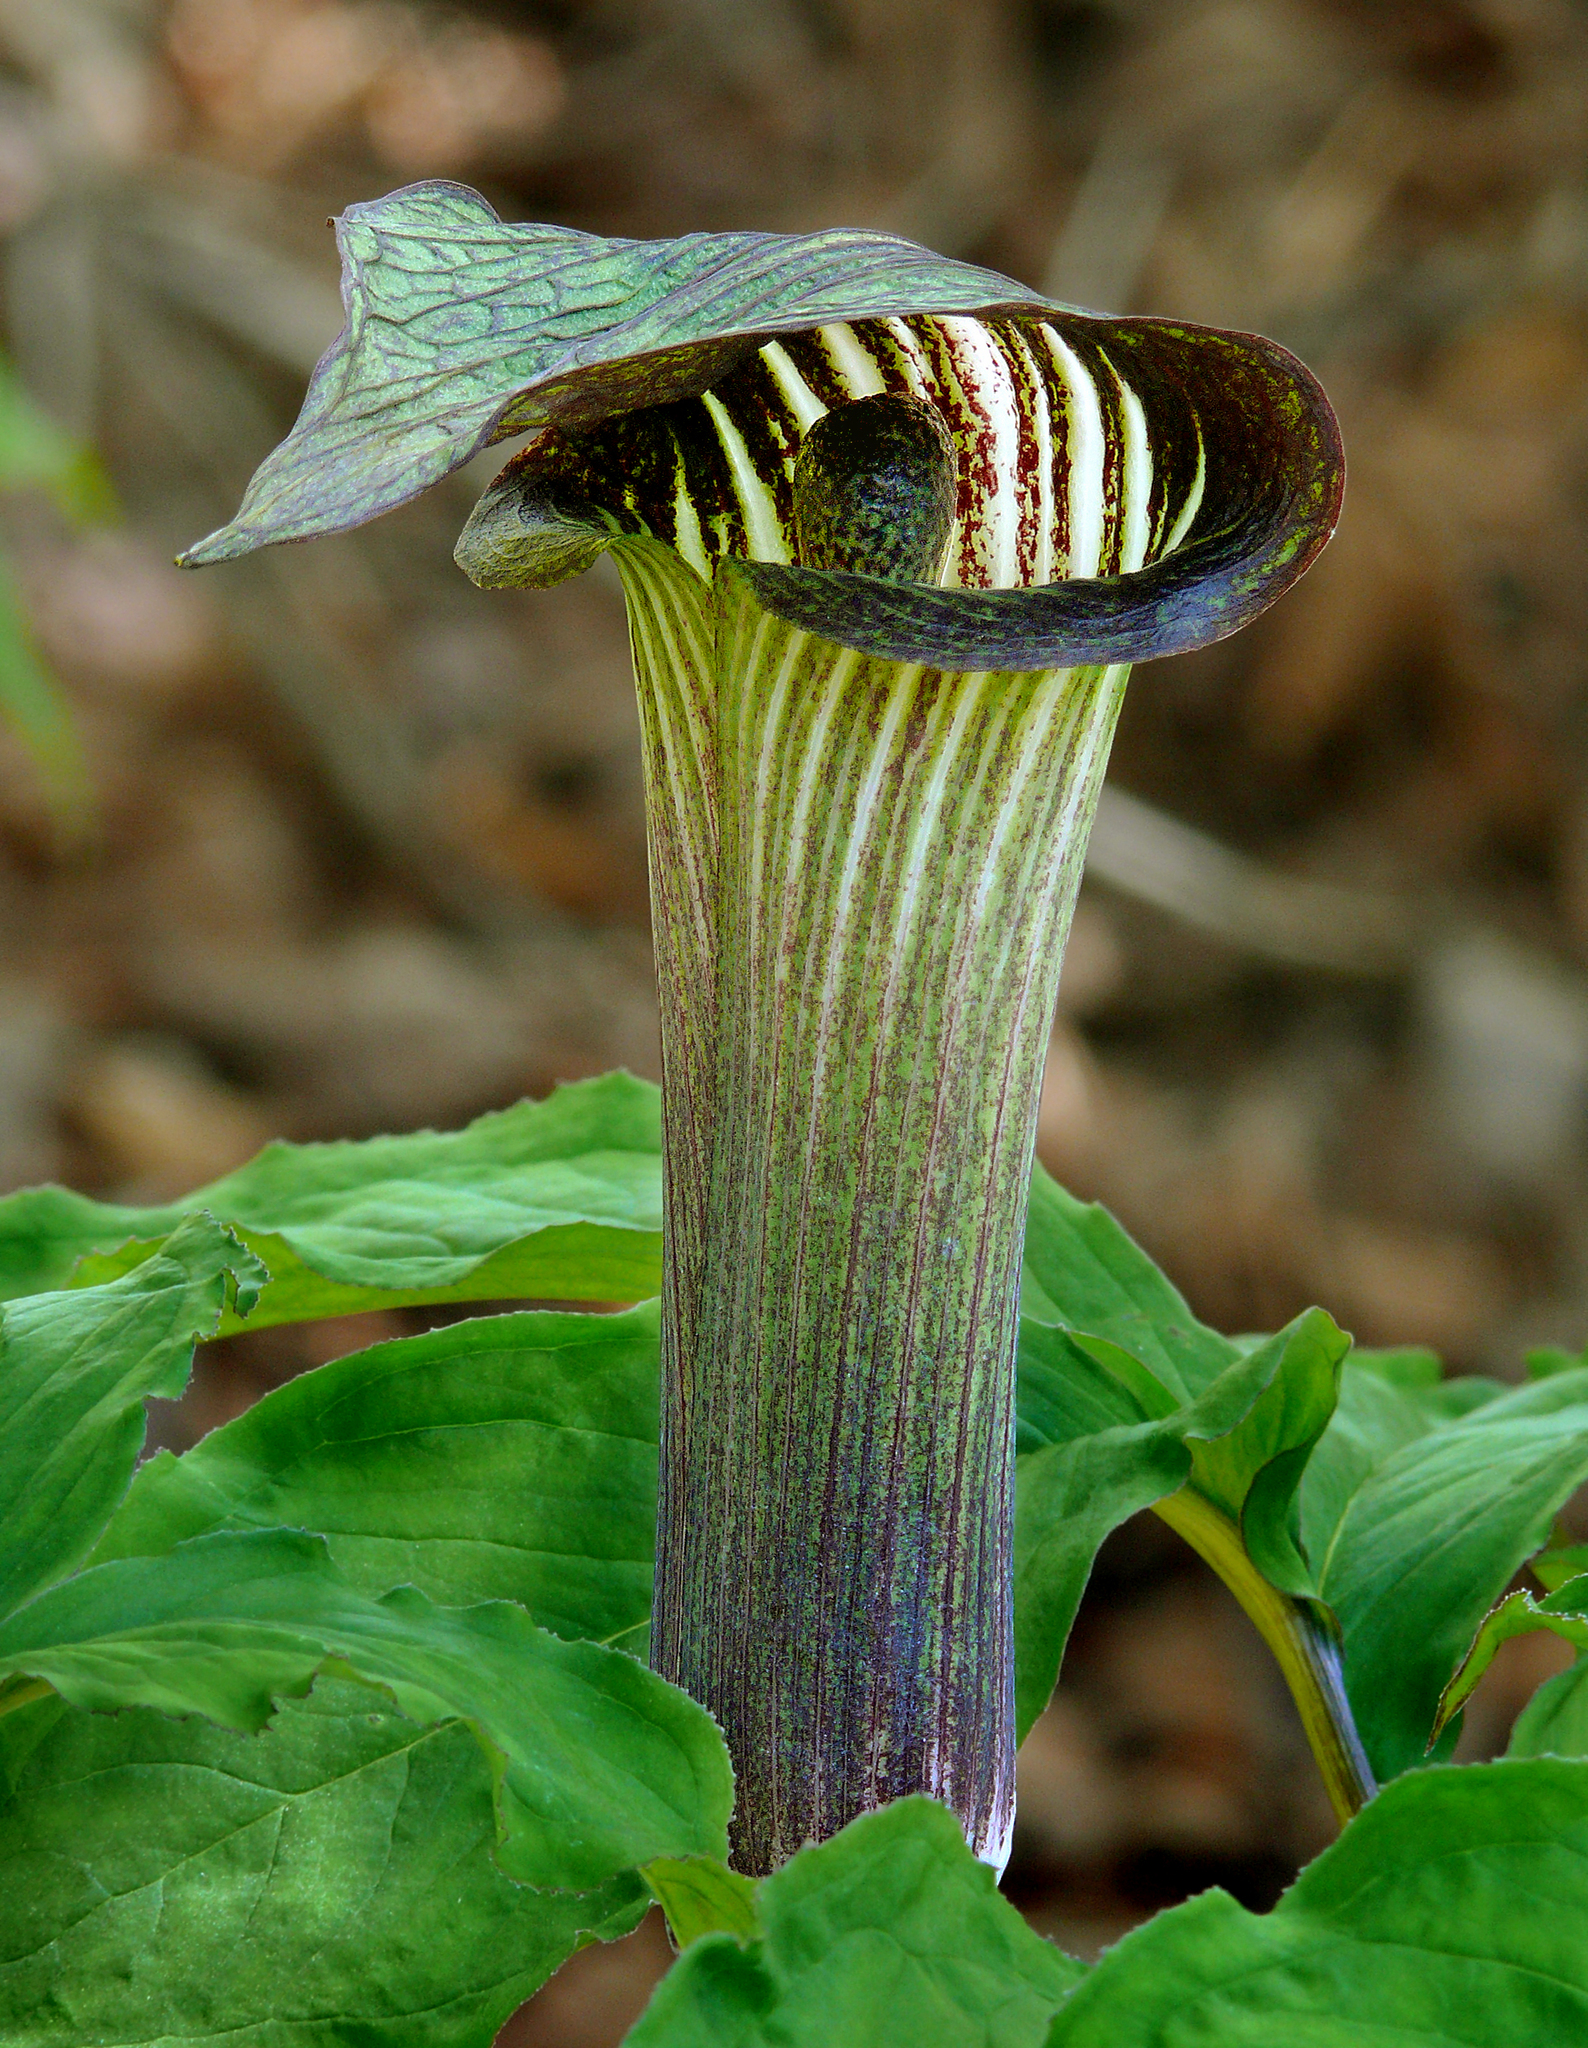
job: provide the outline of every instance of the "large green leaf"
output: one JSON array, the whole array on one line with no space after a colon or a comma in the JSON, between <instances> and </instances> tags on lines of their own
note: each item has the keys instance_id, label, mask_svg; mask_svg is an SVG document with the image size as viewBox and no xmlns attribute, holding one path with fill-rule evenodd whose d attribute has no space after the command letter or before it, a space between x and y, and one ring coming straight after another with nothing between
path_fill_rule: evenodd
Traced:
<instances>
[{"instance_id":1,"label":"large green leaf","mask_svg":"<svg viewBox=\"0 0 1588 2048\"><path fill-rule=\"evenodd\" d=\"M1270 1637L1278 1629L1318 1634L1317 1624L1283 1610L1275 1594L1305 1598L1314 1591L1312 1570L1301 1547L1297 1485L1332 1415L1348 1339L1321 1310L1309 1310L1272 1338L1236 1342L1202 1325L1167 1279L1101 1206L1077 1201L1037 1169L1026 1240L1018 1380L1017 1695L1022 1733L1045 1702L1097 1546L1112 1526L1144 1506L1157 1506L1215 1563Z\"/></svg>"},{"instance_id":2,"label":"large green leaf","mask_svg":"<svg viewBox=\"0 0 1588 2048\"><path fill-rule=\"evenodd\" d=\"M86 2044L178 2043L195 2048L488 2048L505 2019L590 1932L624 1933L649 1901L630 1878L588 1895L527 1891L495 1867L491 1769L469 1731L457 1722L419 1727L364 1685L322 1679L306 1702L286 1704L265 1734L250 1738L145 1711L96 1716L49 1700L0 1719L0 2035L11 2048L86 2048Z\"/></svg>"},{"instance_id":3,"label":"large green leaf","mask_svg":"<svg viewBox=\"0 0 1588 2048\"><path fill-rule=\"evenodd\" d=\"M127 1559L96 1566L44 1593L0 1626L0 1676L43 1680L80 1708L146 1707L199 1715L242 1731L262 1727L280 1695L301 1695L328 1657L381 1685L415 1721L467 1718L497 1762L502 1867L512 1876L543 1886L584 1890L656 1856L724 1853L733 1782L722 1740L704 1710L621 1651L556 1638L508 1602L444 1610L409 1587L372 1601L338 1580L320 1538L282 1530L197 1537L164 1557Z\"/></svg>"},{"instance_id":4,"label":"large green leaf","mask_svg":"<svg viewBox=\"0 0 1588 2048\"><path fill-rule=\"evenodd\" d=\"M1105 1536L1132 1513L1160 1503L1190 1482L1210 1452L1218 1459L1216 1476L1228 1479L1229 1498L1210 1497L1235 1524L1254 1469L1260 1476L1278 1468L1281 1484L1290 1483L1280 1452L1264 1456L1284 1436L1283 1427L1253 1430L1267 1419L1277 1423L1306 1406L1308 1374L1333 1382L1311 1327L1317 1311L1284 1336L1245 1353L1231 1345L1229 1363L1191 1399L1177 1405L1156 1380L1146 1382L1146 1401L1133 1393L1125 1363L1111 1345L1090 1345L1047 1324L1022 1321L1019 1388L1020 1456L1018 1460L1014 1564L1017 1727L1020 1740L1046 1705L1095 1555ZM1287 1375L1303 1383L1297 1392L1287 1390Z\"/></svg>"},{"instance_id":5,"label":"large green leaf","mask_svg":"<svg viewBox=\"0 0 1588 2048\"><path fill-rule=\"evenodd\" d=\"M756 1891L759 1938L746 1944L730 1932L694 1940L627 2039L638 2048L869 2048L1037 2048L1050 2016L1083 1973L1081 1966L1035 1935L997 1892L992 1871L971 1858L956 1820L931 1801L913 1797L856 1821L827 1843L803 1850Z\"/></svg>"},{"instance_id":6,"label":"large green leaf","mask_svg":"<svg viewBox=\"0 0 1588 2048\"><path fill-rule=\"evenodd\" d=\"M0 1201L0 1297L32 1293L121 1271L198 1209L231 1226L265 1261L271 1278L248 1327L332 1316L373 1306L531 1297L577 1300L636 1300L656 1293L660 1283L660 1128L657 1090L619 1072L559 1089L549 1099L482 1116L463 1131L317 1145L273 1144L248 1165L179 1203L147 1210L101 1204L55 1186L29 1190Z\"/></svg>"},{"instance_id":7,"label":"large green leaf","mask_svg":"<svg viewBox=\"0 0 1588 2048\"><path fill-rule=\"evenodd\" d=\"M96 1553L96 1560L158 1553L199 1534L285 1526L322 1533L341 1576L372 1596L409 1583L442 1604L512 1599L558 1635L608 1641L649 1618L655 1506L658 1315L653 1305L605 1316L526 1312L480 1318L358 1352L290 1381L178 1459L162 1452L143 1466Z\"/></svg>"},{"instance_id":8,"label":"large green leaf","mask_svg":"<svg viewBox=\"0 0 1588 2048\"><path fill-rule=\"evenodd\" d=\"M1379 1776L1389 1776L1422 1762L1442 1690L1487 1610L1519 1567L1546 1542L1559 1509L1588 1475L1588 1370L1579 1369L1504 1392L1483 1381L1408 1394L1368 1374L1348 1375L1339 1437L1324 1439L1303 1488L1303 1532L1321 1594L1338 1618L1343 1635L1347 1689L1362 1738Z\"/></svg>"},{"instance_id":9,"label":"large green leaf","mask_svg":"<svg viewBox=\"0 0 1588 2048\"><path fill-rule=\"evenodd\" d=\"M1077 1201L1038 1167L1035 1172L1025 1246L1020 1397L1021 1448L1038 1438L1056 1442L1112 1421L1172 1420L1233 1371L1252 1361L1255 1396L1214 1431L1191 1427L1193 1487L1241 1530L1253 1559L1273 1584L1288 1592L1311 1592L1310 1571L1300 1551L1296 1492L1303 1469L1332 1416L1347 1339L1321 1310L1307 1311L1279 1334L1256 1342L1230 1340L1200 1323L1166 1277L1100 1205ZM1118 1384L1105 1395L1094 1374L1076 1373L1082 1358ZM1048 1327L1068 1341L1043 1341L1037 1333Z\"/></svg>"},{"instance_id":10,"label":"large green leaf","mask_svg":"<svg viewBox=\"0 0 1588 2048\"><path fill-rule=\"evenodd\" d=\"M1109 1951L1056 2018L1048 2048L1352 2048L1544 2048L1588 2038L1588 1764L1549 1760L1422 1772L1387 1788L1301 1877L1269 1915L1252 1915L1216 1889L1158 1917Z\"/></svg>"},{"instance_id":11,"label":"large green leaf","mask_svg":"<svg viewBox=\"0 0 1588 2048\"><path fill-rule=\"evenodd\" d=\"M146 1396L175 1397L186 1383L195 1339L212 1335L230 1299L247 1308L265 1275L257 1260L209 1219L198 1215L179 1226L159 1254L115 1282L76 1292L50 1292L7 1304L0 1312L0 1615L80 1562L91 1550L131 1478L144 1438Z\"/></svg>"}]
</instances>

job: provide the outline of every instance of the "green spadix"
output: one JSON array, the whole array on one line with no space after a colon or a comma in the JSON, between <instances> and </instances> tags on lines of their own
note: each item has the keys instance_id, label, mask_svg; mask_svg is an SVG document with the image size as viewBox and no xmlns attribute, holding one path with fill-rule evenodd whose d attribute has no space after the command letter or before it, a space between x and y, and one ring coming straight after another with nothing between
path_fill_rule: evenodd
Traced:
<instances>
[{"instance_id":1,"label":"green spadix","mask_svg":"<svg viewBox=\"0 0 1588 2048\"><path fill-rule=\"evenodd\" d=\"M351 210L340 223L348 326L317 369L295 430L259 470L236 520L185 557L191 565L354 525L416 494L496 440L533 431L470 517L457 558L480 585L553 584L610 550L627 592L643 725L663 1043L667 1213L661 1476L652 1661L720 1718L738 1773L734 1860L758 1874L867 1809L920 1790L953 1808L978 1854L1002 1864L1014 1816L1010 1565L1015 1314L1036 1109L1062 951L1128 664L1222 638L1274 601L1324 546L1338 510L1343 468L1334 417L1311 375L1271 341L1151 319L1108 319L1049 304L1009 280L879 234L703 235L647 244L506 224L464 187L430 183Z\"/></svg>"}]
</instances>

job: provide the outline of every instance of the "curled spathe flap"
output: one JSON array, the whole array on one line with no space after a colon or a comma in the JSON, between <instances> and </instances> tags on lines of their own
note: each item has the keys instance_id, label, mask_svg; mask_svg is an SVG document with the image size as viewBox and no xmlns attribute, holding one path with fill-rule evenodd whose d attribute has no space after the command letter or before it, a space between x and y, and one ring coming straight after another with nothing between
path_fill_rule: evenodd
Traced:
<instances>
[{"instance_id":1,"label":"curled spathe flap","mask_svg":"<svg viewBox=\"0 0 1588 2048\"><path fill-rule=\"evenodd\" d=\"M1046 314L981 320L866 322L765 347L701 398L624 414L583 432L551 431L520 452L482 496L457 546L459 564L484 587L559 582L624 536L664 542L709 578L723 564L751 582L763 607L790 623L864 653L954 669L1033 669L1149 660L1224 638L1256 616L1303 573L1333 532L1344 481L1338 429L1321 387L1287 352L1267 340L1151 320L1107 322ZM960 448L959 537L943 586L800 563L792 479L809 413L854 399L870 382L939 407ZM1107 330L1107 348L1076 329ZM1026 375L1047 353L1046 379Z\"/></svg>"},{"instance_id":2,"label":"curled spathe flap","mask_svg":"<svg viewBox=\"0 0 1588 2048\"><path fill-rule=\"evenodd\" d=\"M1319 385L1287 351L1264 339L1150 319L1110 319L1055 306L1007 280L887 236L837 230L809 236L697 235L664 242L615 241L559 228L507 225L467 187L435 181L350 209L339 224L348 324L316 370L295 429L258 470L236 519L183 557L189 566L356 525L422 491L496 439L542 429L483 497L460 543L459 560L481 583L560 581L624 534L662 541L708 579L723 560L739 560L765 607L794 624L869 653L960 668L1040 667L1148 659L1224 637L1256 615L1303 572L1333 530L1344 476L1338 429ZM793 476L804 437L830 411L879 394L934 407L960 459L955 536L937 585L800 563L792 507Z\"/></svg>"},{"instance_id":3,"label":"curled spathe flap","mask_svg":"<svg viewBox=\"0 0 1588 2048\"><path fill-rule=\"evenodd\" d=\"M1012 281L887 235L846 229L808 235L700 234L653 242L605 238L559 227L504 223L478 192L449 181L429 181L350 208L336 223L347 324L316 367L293 432L259 467L235 520L186 551L184 567L231 559L264 545L345 530L419 495L494 441L554 422L575 425L700 393L766 336L859 317L928 311L967 312L1046 303Z\"/></svg>"}]
</instances>

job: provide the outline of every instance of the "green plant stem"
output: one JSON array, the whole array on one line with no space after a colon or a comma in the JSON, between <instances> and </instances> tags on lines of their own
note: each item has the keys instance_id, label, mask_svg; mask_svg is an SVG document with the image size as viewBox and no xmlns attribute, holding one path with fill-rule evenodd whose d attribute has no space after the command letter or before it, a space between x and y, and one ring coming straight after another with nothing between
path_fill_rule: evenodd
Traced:
<instances>
[{"instance_id":1,"label":"green plant stem","mask_svg":"<svg viewBox=\"0 0 1588 2048\"><path fill-rule=\"evenodd\" d=\"M1013 1694L1010 1583L1015 1315L1035 1117L1065 935L1125 672L959 675L865 658L769 618L730 569L716 581L714 750L718 832L711 888L715 976L664 992L684 953L676 933L663 937L665 1121L670 1176L703 1138L710 1156L702 1206L682 1187L669 1199L662 1463L652 1661L717 1715L739 1774L732 1861L755 1876L887 1801L922 1790L956 1810L976 1852L1001 1865L1013 1819ZM677 769L653 707L650 770ZM678 864L657 885L658 923L679 891ZM656 644L638 620L636 658Z\"/></svg>"},{"instance_id":2,"label":"green plant stem","mask_svg":"<svg viewBox=\"0 0 1588 2048\"><path fill-rule=\"evenodd\" d=\"M1232 1520L1201 1495L1187 1487L1158 1503L1155 1511L1208 1562L1234 1594L1275 1657L1298 1708L1302 1723L1338 1819L1344 1824L1374 1796L1378 1787L1355 1725L1345 1688L1338 1642L1308 1602L1278 1592L1256 1569Z\"/></svg>"}]
</instances>

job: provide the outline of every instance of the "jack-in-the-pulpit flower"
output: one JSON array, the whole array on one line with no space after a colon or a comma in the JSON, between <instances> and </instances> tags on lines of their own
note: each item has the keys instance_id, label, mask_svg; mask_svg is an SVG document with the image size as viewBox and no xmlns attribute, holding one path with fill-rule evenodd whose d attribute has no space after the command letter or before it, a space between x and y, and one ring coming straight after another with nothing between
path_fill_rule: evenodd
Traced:
<instances>
[{"instance_id":1,"label":"jack-in-the-pulpit flower","mask_svg":"<svg viewBox=\"0 0 1588 2048\"><path fill-rule=\"evenodd\" d=\"M457 557L480 585L553 584L611 551L626 587L641 705L663 1037L666 1222L661 1470L652 1662L718 1715L739 1773L734 1860L760 1873L869 1808L916 1790L949 1804L979 1855L1002 1865L1014 1816L1011 1544L1015 1314L1037 1102L1063 946L1128 664L1226 636L1302 574L1335 523L1343 472L1334 417L1311 375L1272 342L1153 319L1107 319L1053 306L1008 280L878 234L704 235L646 244L501 223L477 194L432 183L351 210L341 223L348 327L317 369L297 427L259 471L236 521L185 558L195 564L356 524L417 493L497 439L534 433L482 497Z\"/></svg>"}]
</instances>

